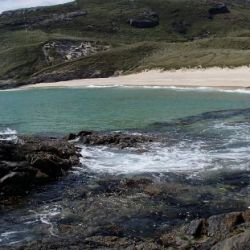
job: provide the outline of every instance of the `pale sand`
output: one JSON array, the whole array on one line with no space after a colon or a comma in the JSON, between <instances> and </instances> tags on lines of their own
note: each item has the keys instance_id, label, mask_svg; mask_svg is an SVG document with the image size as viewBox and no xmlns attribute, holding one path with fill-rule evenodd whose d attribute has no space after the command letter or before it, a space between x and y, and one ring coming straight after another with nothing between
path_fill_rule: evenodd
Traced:
<instances>
[{"instance_id":1,"label":"pale sand","mask_svg":"<svg viewBox=\"0 0 250 250\"><path fill-rule=\"evenodd\" d=\"M233 69L229 68L219 68L197 69L185 69L169 71L165 71L155 70L147 71L136 74L126 75L114 77L106 78L84 79L65 81L49 83L43 83L25 86L20 88L25 88L64 87L79 87L118 86L164 86L197 87L208 87L231 88L246 88L250 87L250 67L238 67Z\"/></svg>"}]
</instances>

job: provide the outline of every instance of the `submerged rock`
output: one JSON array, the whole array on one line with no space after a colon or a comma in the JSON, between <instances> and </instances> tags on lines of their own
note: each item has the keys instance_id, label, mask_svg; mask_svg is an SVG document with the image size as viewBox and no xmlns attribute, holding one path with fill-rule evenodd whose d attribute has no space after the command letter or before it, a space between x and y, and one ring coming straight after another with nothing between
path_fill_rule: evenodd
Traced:
<instances>
[{"instance_id":1,"label":"submerged rock","mask_svg":"<svg viewBox=\"0 0 250 250\"><path fill-rule=\"evenodd\" d=\"M86 145L95 146L108 146L121 148L137 147L141 144L144 143L157 141L159 139L155 136L148 135L142 134L133 134L119 133L121 132L115 133L103 133L84 131L79 132L81 133L75 134L70 134L68 138L72 140L78 138L80 142Z\"/></svg>"}]
</instances>

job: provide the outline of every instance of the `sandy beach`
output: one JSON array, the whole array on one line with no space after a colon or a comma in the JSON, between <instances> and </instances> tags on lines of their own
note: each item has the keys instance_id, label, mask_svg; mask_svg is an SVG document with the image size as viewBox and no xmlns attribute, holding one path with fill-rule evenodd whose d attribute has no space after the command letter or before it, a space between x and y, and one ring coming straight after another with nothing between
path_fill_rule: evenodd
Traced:
<instances>
[{"instance_id":1,"label":"sandy beach","mask_svg":"<svg viewBox=\"0 0 250 250\"><path fill-rule=\"evenodd\" d=\"M136 74L124 75L113 77L107 78L81 79L57 82L47 83L42 83L25 86L21 87L23 89L31 88L66 87L79 87L118 86L162 86L197 87L202 87L235 88L250 88L250 68L245 66L246 67L228 68L188 69L184 69L168 71L153 70L141 72Z\"/></svg>"}]
</instances>

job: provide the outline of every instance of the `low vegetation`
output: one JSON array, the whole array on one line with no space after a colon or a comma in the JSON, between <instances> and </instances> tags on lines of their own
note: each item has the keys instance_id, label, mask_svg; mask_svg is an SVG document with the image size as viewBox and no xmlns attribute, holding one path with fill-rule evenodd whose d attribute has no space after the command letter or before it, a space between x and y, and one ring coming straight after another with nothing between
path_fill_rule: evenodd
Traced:
<instances>
[{"instance_id":1,"label":"low vegetation","mask_svg":"<svg viewBox=\"0 0 250 250\"><path fill-rule=\"evenodd\" d=\"M0 16L0 79L4 82L11 80L21 84L33 82L65 80L75 78L103 77L122 73L124 74L149 69L175 69L185 67L209 67L213 66L228 67L233 67L250 64L250 2L241 0L230 0L224 1L228 13L209 14L218 2L211 0L202 1L188 0L115 0L108 1L96 0L78 0L71 3L57 6L31 9L4 13ZM46 60L43 49L44 44L60 40L59 44L90 41L90 44L96 43L110 48L84 55L58 59L57 54L62 54L63 46L57 48L50 53L57 58L56 63L51 63ZM140 28L132 26L130 20L137 20L142 26L152 21L151 15L160 23L148 28ZM74 48L74 52L78 50Z\"/></svg>"}]
</instances>

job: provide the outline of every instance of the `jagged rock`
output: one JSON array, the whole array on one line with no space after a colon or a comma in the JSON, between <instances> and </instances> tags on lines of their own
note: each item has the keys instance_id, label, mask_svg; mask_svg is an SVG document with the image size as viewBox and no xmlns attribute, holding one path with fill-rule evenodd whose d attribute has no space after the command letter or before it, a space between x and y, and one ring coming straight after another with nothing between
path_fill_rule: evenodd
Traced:
<instances>
[{"instance_id":1,"label":"jagged rock","mask_svg":"<svg viewBox=\"0 0 250 250\"><path fill-rule=\"evenodd\" d=\"M45 181L49 181L61 176L71 167L78 164L79 162L77 150L75 146L62 139L61 139L30 137L22 137L18 142L8 141L0 141L0 190L1 196L7 197L11 195L22 195L26 193L26 191L31 190L33 186L44 184Z\"/></svg>"},{"instance_id":2,"label":"jagged rock","mask_svg":"<svg viewBox=\"0 0 250 250\"><path fill-rule=\"evenodd\" d=\"M206 230L207 222L205 219L198 219L193 221L185 228L185 232L188 236L189 235L196 237L199 237L205 234L206 234Z\"/></svg>"},{"instance_id":3,"label":"jagged rock","mask_svg":"<svg viewBox=\"0 0 250 250\"><path fill-rule=\"evenodd\" d=\"M2 21L2 25L6 25L15 29L29 29L41 27L47 28L52 25L56 25L70 22L74 19L78 17L85 16L88 14L86 10L79 10L71 8L72 11L66 9L60 12L51 11L45 7L38 7L36 8L32 8L22 9L11 11L6 11L1 14L0 18ZM40 13L45 10L49 11L46 13L36 15L32 14L36 12ZM26 17L24 20L24 16Z\"/></svg>"},{"instance_id":4,"label":"jagged rock","mask_svg":"<svg viewBox=\"0 0 250 250\"><path fill-rule=\"evenodd\" d=\"M218 243L211 248L211 250L249 250L250 248L250 229L244 232L231 237L226 239L225 240Z\"/></svg>"},{"instance_id":5,"label":"jagged rock","mask_svg":"<svg viewBox=\"0 0 250 250\"><path fill-rule=\"evenodd\" d=\"M48 19L41 20L35 23L29 23L29 26L32 27L46 26L50 26L52 24L64 23L72 21L73 19L81 16L85 16L87 15L87 11L73 11L75 12L71 12L63 14L53 14L51 18L46 18Z\"/></svg>"},{"instance_id":6,"label":"jagged rock","mask_svg":"<svg viewBox=\"0 0 250 250\"><path fill-rule=\"evenodd\" d=\"M223 215L216 215L209 218L207 222L208 222L208 231L207 233L209 237L217 237L221 238L224 237L235 229L236 226L244 222L244 217L243 219L242 213L238 212L234 212L236 213L231 213Z\"/></svg>"},{"instance_id":7,"label":"jagged rock","mask_svg":"<svg viewBox=\"0 0 250 250\"><path fill-rule=\"evenodd\" d=\"M77 41L63 40L60 40L56 41L51 41L43 45L42 50L45 57L45 59L48 64L52 64L57 63L69 61L82 57L89 56L97 53L101 51L105 51L109 49L111 47L107 44L105 44L93 41Z\"/></svg>"},{"instance_id":8,"label":"jagged rock","mask_svg":"<svg viewBox=\"0 0 250 250\"><path fill-rule=\"evenodd\" d=\"M150 136L144 135L129 135L122 133L90 133L85 131L81 132L78 134L79 140L83 143L87 145L96 146L105 145L112 146L120 148L135 147L137 147L140 143L151 142L156 139Z\"/></svg>"},{"instance_id":9,"label":"jagged rock","mask_svg":"<svg viewBox=\"0 0 250 250\"><path fill-rule=\"evenodd\" d=\"M250 243L250 233L249 216L250 210L243 212L234 212L225 214L221 214L209 217L208 219L203 218L194 220L189 223L183 227L174 229L173 231L162 235L158 240L160 244L166 247L173 247L173 249L193 249L206 250L210 249L215 250L243 250L249 249Z\"/></svg>"}]
</instances>

